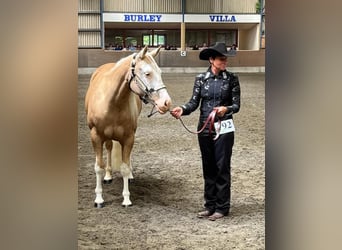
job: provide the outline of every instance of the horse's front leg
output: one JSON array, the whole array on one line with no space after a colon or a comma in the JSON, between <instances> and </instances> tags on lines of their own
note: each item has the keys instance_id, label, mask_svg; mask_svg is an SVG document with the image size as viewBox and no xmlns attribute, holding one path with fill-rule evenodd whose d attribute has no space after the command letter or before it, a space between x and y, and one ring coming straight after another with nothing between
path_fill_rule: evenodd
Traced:
<instances>
[{"instance_id":1,"label":"horse's front leg","mask_svg":"<svg viewBox=\"0 0 342 250\"><path fill-rule=\"evenodd\" d=\"M91 129L91 138L93 147L96 154L96 160L94 170L95 168L96 178L96 185L95 192L96 196L95 201L95 207L96 207L100 208L104 206L104 200L102 196L102 191L103 193L102 186L102 179L104 175L104 170L103 151L103 142L99 136L97 134L95 129Z\"/></svg>"},{"instance_id":2,"label":"horse's front leg","mask_svg":"<svg viewBox=\"0 0 342 250\"><path fill-rule=\"evenodd\" d=\"M123 190L122 194L124 199L122 203L122 205L127 207L128 206L132 205L132 203L130 200L129 183L128 179L133 177L132 174L130 163L131 163L130 158L131 160L131 152L133 147L134 139L134 134L133 136L125 141L122 146L122 163L120 169L120 171L123 177Z\"/></svg>"}]
</instances>

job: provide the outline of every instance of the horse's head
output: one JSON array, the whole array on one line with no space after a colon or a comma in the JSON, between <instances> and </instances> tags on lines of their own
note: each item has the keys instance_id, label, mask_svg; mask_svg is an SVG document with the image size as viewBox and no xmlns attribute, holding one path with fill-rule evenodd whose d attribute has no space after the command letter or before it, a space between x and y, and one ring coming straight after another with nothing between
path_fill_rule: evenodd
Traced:
<instances>
[{"instance_id":1,"label":"horse's head","mask_svg":"<svg viewBox=\"0 0 342 250\"><path fill-rule=\"evenodd\" d=\"M132 65L132 81L130 86L132 90L136 93L141 97L143 101L152 103L158 109L159 113L164 114L170 109L171 105L171 99L169 95L161 77L161 71L154 59L158 54L161 47L158 48L150 52L147 51L147 45L138 53L133 56Z\"/></svg>"}]
</instances>

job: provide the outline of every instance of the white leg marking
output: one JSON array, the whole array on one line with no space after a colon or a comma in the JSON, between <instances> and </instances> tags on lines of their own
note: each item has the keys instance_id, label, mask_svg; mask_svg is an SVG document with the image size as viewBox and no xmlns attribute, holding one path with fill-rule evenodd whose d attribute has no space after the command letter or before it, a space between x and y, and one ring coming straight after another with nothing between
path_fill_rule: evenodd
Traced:
<instances>
[{"instance_id":1,"label":"white leg marking","mask_svg":"<svg viewBox=\"0 0 342 250\"><path fill-rule=\"evenodd\" d=\"M104 174L104 170L102 169L95 163L96 182L95 195L96 193L95 203L100 204L102 204L104 201L102 195L102 179Z\"/></svg>"},{"instance_id":2,"label":"white leg marking","mask_svg":"<svg viewBox=\"0 0 342 250\"><path fill-rule=\"evenodd\" d=\"M123 202L122 203L123 206L127 206L132 205L132 202L130 200L130 194L128 184L129 184L128 179L128 177L123 177L123 179L124 185L122 194L124 198Z\"/></svg>"},{"instance_id":3,"label":"white leg marking","mask_svg":"<svg viewBox=\"0 0 342 250\"><path fill-rule=\"evenodd\" d=\"M123 206L128 206L132 204L132 203L130 200L129 184L128 179L131 173L130 167L127 164L123 163L122 162L121 169L121 173L123 177L123 181L124 187L123 185L123 190L122 194L124 199L122 203Z\"/></svg>"},{"instance_id":4,"label":"white leg marking","mask_svg":"<svg viewBox=\"0 0 342 250\"><path fill-rule=\"evenodd\" d=\"M104 180L108 181L112 180L111 169L112 168L107 168L106 166L106 168L105 171L106 169Z\"/></svg>"}]
</instances>

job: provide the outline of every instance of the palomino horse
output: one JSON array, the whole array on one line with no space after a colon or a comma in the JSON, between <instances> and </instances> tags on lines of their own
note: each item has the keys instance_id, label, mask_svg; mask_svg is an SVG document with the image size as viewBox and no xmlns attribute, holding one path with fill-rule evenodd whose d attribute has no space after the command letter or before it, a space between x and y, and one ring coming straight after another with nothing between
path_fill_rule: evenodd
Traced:
<instances>
[{"instance_id":1,"label":"palomino horse","mask_svg":"<svg viewBox=\"0 0 342 250\"><path fill-rule=\"evenodd\" d=\"M112 180L111 170L112 158L117 158L120 163L120 169L123 179L123 190L122 194L124 199L121 205L126 206L131 205L129 188L128 187L128 179L132 178L131 153L133 147L138 117L142 108L142 100L145 103L152 103L159 113L164 114L168 111L171 105L171 100L161 77L161 71L154 59L154 57L160 52L160 47L148 53L147 46L138 53L135 53L119 60L117 63L109 63L98 67L91 77L89 87L85 99L85 105L87 116L87 122L90 129L91 139L94 150L96 154L95 171L96 175L95 202L95 207L102 207L104 203L102 195L102 179L104 179L104 183L110 183ZM103 145L104 143L107 151L107 158L106 167L103 158Z\"/></svg>"}]
</instances>

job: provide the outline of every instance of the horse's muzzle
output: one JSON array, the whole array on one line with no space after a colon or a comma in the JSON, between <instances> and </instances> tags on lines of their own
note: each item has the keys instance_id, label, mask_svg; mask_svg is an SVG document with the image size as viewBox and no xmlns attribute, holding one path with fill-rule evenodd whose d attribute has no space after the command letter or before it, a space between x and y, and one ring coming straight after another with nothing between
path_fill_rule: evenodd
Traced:
<instances>
[{"instance_id":1,"label":"horse's muzzle","mask_svg":"<svg viewBox=\"0 0 342 250\"><path fill-rule=\"evenodd\" d=\"M156 106L157 104L158 112L161 114L165 114L168 110L169 112L172 102L170 98L166 99L162 98L164 99L160 99L156 101Z\"/></svg>"}]
</instances>

